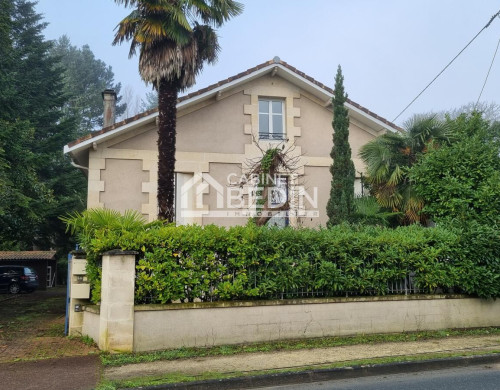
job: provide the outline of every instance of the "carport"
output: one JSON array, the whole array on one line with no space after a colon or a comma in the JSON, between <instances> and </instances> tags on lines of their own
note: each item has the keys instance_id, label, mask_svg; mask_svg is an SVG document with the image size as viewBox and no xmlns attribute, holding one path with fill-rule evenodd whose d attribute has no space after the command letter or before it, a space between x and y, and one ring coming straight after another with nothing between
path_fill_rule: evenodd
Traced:
<instances>
[{"instance_id":1,"label":"carport","mask_svg":"<svg viewBox=\"0 0 500 390\"><path fill-rule=\"evenodd\" d=\"M31 267L36 271L39 279L39 289L44 290L48 287L54 287L56 283L57 263L55 257L57 251L0 251L0 265L17 265Z\"/></svg>"}]
</instances>

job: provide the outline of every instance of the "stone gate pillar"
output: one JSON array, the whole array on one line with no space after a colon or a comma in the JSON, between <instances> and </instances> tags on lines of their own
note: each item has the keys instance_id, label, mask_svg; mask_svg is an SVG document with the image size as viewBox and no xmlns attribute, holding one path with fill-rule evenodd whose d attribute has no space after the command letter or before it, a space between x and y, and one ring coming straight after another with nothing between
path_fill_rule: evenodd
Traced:
<instances>
[{"instance_id":1,"label":"stone gate pillar","mask_svg":"<svg viewBox=\"0 0 500 390\"><path fill-rule=\"evenodd\" d=\"M115 352L133 352L134 320L134 298L135 276L135 258L138 252L130 251L113 250L103 254L102 261L102 271L101 294L99 338L99 348L104 351Z\"/></svg>"}]
</instances>

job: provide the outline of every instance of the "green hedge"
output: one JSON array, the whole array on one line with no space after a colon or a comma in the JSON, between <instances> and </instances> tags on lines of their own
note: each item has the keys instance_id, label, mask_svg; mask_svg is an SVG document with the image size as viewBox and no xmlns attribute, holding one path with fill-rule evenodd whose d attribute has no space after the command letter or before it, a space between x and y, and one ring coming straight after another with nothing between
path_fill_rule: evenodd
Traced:
<instances>
[{"instance_id":1,"label":"green hedge","mask_svg":"<svg viewBox=\"0 0 500 390\"><path fill-rule=\"evenodd\" d=\"M93 288L93 301L100 301L100 281L99 254L111 249L134 250L138 251L135 303L168 303L174 301L190 302L197 298L204 301L288 298L302 296L299 292L320 292L322 296L369 295L383 295L388 293L388 283L402 280L411 272L418 287L431 294L439 288L446 293L450 289L486 298L500 296L500 262L498 230L484 228L482 242L472 244L467 241L474 238L478 228L465 229L423 228L418 226L402 227L395 229L342 225L326 230L298 229L274 229L249 226L228 228L213 226L165 226L155 224L131 231L121 229L97 231L86 246L89 262L89 275Z\"/></svg>"}]
</instances>

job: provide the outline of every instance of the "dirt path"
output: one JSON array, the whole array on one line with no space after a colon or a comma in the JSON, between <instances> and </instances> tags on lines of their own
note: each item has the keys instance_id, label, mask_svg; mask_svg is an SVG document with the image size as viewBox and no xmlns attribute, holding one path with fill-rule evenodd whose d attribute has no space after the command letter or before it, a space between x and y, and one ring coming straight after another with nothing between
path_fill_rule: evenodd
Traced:
<instances>
[{"instance_id":1,"label":"dirt path","mask_svg":"<svg viewBox=\"0 0 500 390\"><path fill-rule=\"evenodd\" d=\"M98 352L94 346L85 344L77 339L70 339L64 336L65 308L65 301L66 291L64 287L58 287L45 291L39 291L29 294L19 294L14 296L6 294L0 294L0 363L30 360L46 359L73 356L84 356Z\"/></svg>"},{"instance_id":2,"label":"dirt path","mask_svg":"<svg viewBox=\"0 0 500 390\"><path fill-rule=\"evenodd\" d=\"M27 390L81 390L94 389L100 377L100 360L95 346L86 344L78 339L70 339L64 336L65 306L66 288L58 287L43 291L37 291L33 293L16 295L0 294L0 390L20 389Z\"/></svg>"},{"instance_id":3,"label":"dirt path","mask_svg":"<svg viewBox=\"0 0 500 390\"><path fill-rule=\"evenodd\" d=\"M120 380L144 376L151 376L177 372L196 375L205 372L218 372L222 373L245 372L329 364L337 362L392 356L452 351L485 350L500 350L500 336L461 337L413 342L344 346L340 347L292 351L284 351L268 353L255 353L227 356L144 363L115 367L106 368L103 377L114 380Z\"/></svg>"},{"instance_id":4,"label":"dirt path","mask_svg":"<svg viewBox=\"0 0 500 390\"><path fill-rule=\"evenodd\" d=\"M100 367L99 356L85 356L43 360L28 362L4 363L0 363L0 389L5 390L17 389L30 390L89 390L94 388L99 380L100 372Z\"/></svg>"}]
</instances>

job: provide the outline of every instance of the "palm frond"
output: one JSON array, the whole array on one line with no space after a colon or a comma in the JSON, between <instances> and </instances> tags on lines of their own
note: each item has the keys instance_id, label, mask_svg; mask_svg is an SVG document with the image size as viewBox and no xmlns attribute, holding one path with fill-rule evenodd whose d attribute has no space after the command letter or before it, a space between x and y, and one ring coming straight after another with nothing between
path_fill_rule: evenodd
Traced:
<instances>
[{"instance_id":1,"label":"palm frond","mask_svg":"<svg viewBox=\"0 0 500 390\"><path fill-rule=\"evenodd\" d=\"M108 209L97 208L85 210L81 213L75 212L59 218L66 224L66 231L77 235L80 244L85 247L95 235L96 231L139 231L147 227L144 217L137 210L127 210L122 214L116 210Z\"/></svg>"},{"instance_id":2,"label":"palm frond","mask_svg":"<svg viewBox=\"0 0 500 390\"><path fill-rule=\"evenodd\" d=\"M406 222L410 224L415 223L424 223L427 218L422 212L424 206L424 202L422 198L417 194L412 186L408 184L403 188L405 201L404 208L405 218Z\"/></svg>"},{"instance_id":3,"label":"palm frond","mask_svg":"<svg viewBox=\"0 0 500 390\"><path fill-rule=\"evenodd\" d=\"M412 165L418 160L419 156L430 148L436 148L441 144L450 141L452 132L448 123L443 122L434 115L416 115L404 123L405 133L387 133L366 144L361 148L360 155L366 166L367 181L372 187L372 192L380 205L402 213L402 222L406 224L418 222L425 223L426 217L422 212L424 205L422 199L418 197L408 179L408 172Z\"/></svg>"},{"instance_id":4,"label":"palm frond","mask_svg":"<svg viewBox=\"0 0 500 390\"><path fill-rule=\"evenodd\" d=\"M401 214L397 212L392 212L384 210L377 200L377 199L371 196L362 196L354 199L355 212L352 219L352 222L357 223L363 223L361 224L388 226L391 219L394 219Z\"/></svg>"},{"instance_id":5,"label":"palm frond","mask_svg":"<svg viewBox=\"0 0 500 390\"><path fill-rule=\"evenodd\" d=\"M388 175L390 170L392 154L384 140L380 137L368 143L363 146L360 151L360 155L366 166L367 170L367 178L369 182L378 183L384 182Z\"/></svg>"},{"instance_id":6,"label":"palm frond","mask_svg":"<svg viewBox=\"0 0 500 390\"><path fill-rule=\"evenodd\" d=\"M195 78L202 69L204 62L212 63L216 61L219 50L218 38L211 26L220 26L224 22L241 13L243 9L243 4L233 0L114 0L119 4L136 7L132 13L120 22L112 44L120 44L127 40L131 42L129 56L134 55L139 48L140 52L139 67L142 78L156 86L161 78L170 81L175 80L182 90L193 85Z\"/></svg>"},{"instance_id":7,"label":"palm frond","mask_svg":"<svg viewBox=\"0 0 500 390\"><path fill-rule=\"evenodd\" d=\"M119 4L123 4L125 7L134 6L140 1L136 0L115 0L115 3Z\"/></svg>"},{"instance_id":8,"label":"palm frond","mask_svg":"<svg viewBox=\"0 0 500 390\"><path fill-rule=\"evenodd\" d=\"M405 122L404 126L407 130L407 137L410 145L414 153L418 153L422 152L426 145L428 143L432 140L439 142L448 142L450 137L450 129L449 124L438 119L437 114L432 114L428 115L415 115Z\"/></svg>"},{"instance_id":9,"label":"palm frond","mask_svg":"<svg viewBox=\"0 0 500 390\"><path fill-rule=\"evenodd\" d=\"M402 206L403 198L402 194L399 192L397 186L385 185L381 185L375 188L375 196L377 200L381 206L392 210L396 212L400 211Z\"/></svg>"},{"instance_id":10,"label":"palm frond","mask_svg":"<svg viewBox=\"0 0 500 390\"><path fill-rule=\"evenodd\" d=\"M229 19L242 13L244 8L244 5L235 1L219 0L212 0L209 9L210 11L204 15L200 15L202 21L207 24L211 24L216 27L220 27L223 23L229 20ZM215 18L210 18L209 15L215 15Z\"/></svg>"},{"instance_id":11,"label":"palm frond","mask_svg":"<svg viewBox=\"0 0 500 390\"><path fill-rule=\"evenodd\" d=\"M403 177L404 173L402 168L398 165L397 164L394 168L387 181L388 184L392 186L397 186L401 181Z\"/></svg>"},{"instance_id":12,"label":"palm frond","mask_svg":"<svg viewBox=\"0 0 500 390\"><path fill-rule=\"evenodd\" d=\"M198 55L197 72L201 70L204 60L209 63L213 63L217 60L218 54L220 51L220 47L218 43L218 37L216 32L210 26L204 25L196 25L193 31L193 37L197 44Z\"/></svg>"}]
</instances>

